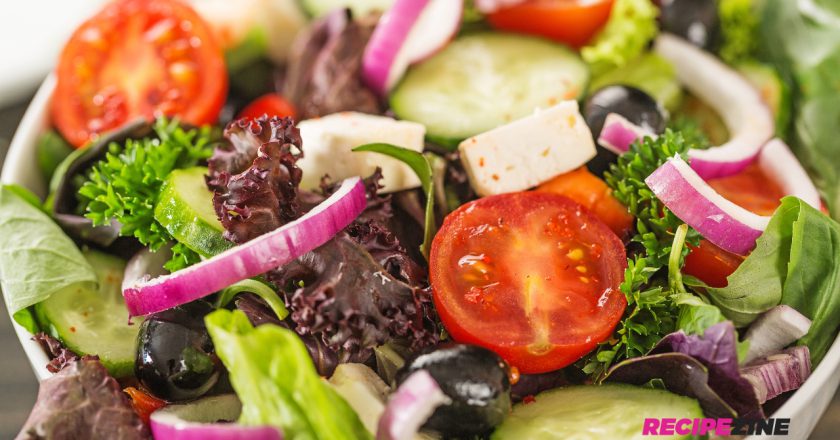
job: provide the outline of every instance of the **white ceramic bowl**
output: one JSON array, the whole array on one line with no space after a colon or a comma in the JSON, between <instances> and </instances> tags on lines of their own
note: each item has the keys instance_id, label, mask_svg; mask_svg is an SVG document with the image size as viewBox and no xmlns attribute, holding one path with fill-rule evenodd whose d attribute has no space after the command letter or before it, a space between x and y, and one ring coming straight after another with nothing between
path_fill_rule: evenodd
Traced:
<instances>
[{"instance_id":1,"label":"white ceramic bowl","mask_svg":"<svg viewBox=\"0 0 840 440\"><path fill-rule=\"evenodd\" d=\"M49 103L56 82L52 76L44 81L25 114L11 144L0 178L0 182L6 184L13 183L25 186L40 196L45 196L46 186L36 161L36 143L38 136L48 127ZM822 362L807 381L772 417L791 418L789 439L804 440L809 436L830 402L840 382L840 374L837 374L840 363L840 337L833 344ZM39 381L51 376L45 367L48 359L40 345L31 340L31 335L22 327L13 322L15 330L27 356ZM757 435L748 439L760 438ZM774 439L783 438L775 435Z\"/></svg>"}]
</instances>

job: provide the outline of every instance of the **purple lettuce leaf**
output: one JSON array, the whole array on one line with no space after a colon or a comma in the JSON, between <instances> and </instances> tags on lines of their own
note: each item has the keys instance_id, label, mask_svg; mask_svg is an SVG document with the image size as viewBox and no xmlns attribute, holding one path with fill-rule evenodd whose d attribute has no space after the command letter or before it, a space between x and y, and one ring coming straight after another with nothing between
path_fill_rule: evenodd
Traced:
<instances>
[{"instance_id":1,"label":"purple lettuce leaf","mask_svg":"<svg viewBox=\"0 0 840 440\"><path fill-rule=\"evenodd\" d=\"M109 376L106 369L96 357L85 356L66 365L60 372L41 382L37 401L22 429L16 438L20 440L39 439L90 439L99 438L132 440L137 439L152 439L149 430L132 408L127 397L116 380Z\"/></svg>"},{"instance_id":2,"label":"purple lettuce leaf","mask_svg":"<svg viewBox=\"0 0 840 440\"><path fill-rule=\"evenodd\" d=\"M709 370L709 386L738 413L739 417L755 417L764 416L755 392L750 382L740 374L737 353L737 335L732 321L725 321L707 328L702 336L696 335L688 335L681 331L667 335L653 348L649 354L655 354L675 352L685 354L696 359Z\"/></svg>"},{"instance_id":3,"label":"purple lettuce leaf","mask_svg":"<svg viewBox=\"0 0 840 440\"><path fill-rule=\"evenodd\" d=\"M294 103L299 118L304 119L322 116L342 111L355 111L372 114L382 114L383 107L377 95L363 84L361 73L363 52L378 20L377 16L364 17L354 21L347 9L339 9L315 21L306 29L300 33L294 42L287 63L287 74L282 94Z\"/></svg>"},{"instance_id":4,"label":"purple lettuce leaf","mask_svg":"<svg viewBox=\"0 0 840 440\"><path fill-rule=\"evenodd\" d=\"M56 373L60 371L69 364L78 360L79 356L74 352L68 349L59 341L55 338L45 333L41 332L34 335L32 339L39 343L47 354L50 360L46 366L47 370L52 373Z\"/></svg>"},{"instance_id":5,"label":"purple lettuce leaf","mask_svg":"<svg viewBox=\"0 0 840 440\"><path fill-rule=\"evenodd\" d=\"M263 117L255 119L244 118L229 124L225 131L226 142L217 148L209 162L208 187L215 192L213 199L215 211L225 229L224 238L236 243L242 243L275 229L299 217L301 213L297 198L302 172L295 163L303 156L300 134L291 118Z\"/></svg>"}]
</instances>

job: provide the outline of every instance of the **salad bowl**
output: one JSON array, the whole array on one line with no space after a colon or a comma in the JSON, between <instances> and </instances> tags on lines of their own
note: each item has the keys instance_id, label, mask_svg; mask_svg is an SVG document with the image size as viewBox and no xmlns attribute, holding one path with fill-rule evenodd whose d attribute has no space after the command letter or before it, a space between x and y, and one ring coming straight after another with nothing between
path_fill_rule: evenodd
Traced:
<instances>
[{"instance_id":1,"label":"salad bowl","mask_svg":"<svg viewBox=\"0 0 840 440\"><path fill-rule=\"evenodd\" d=\"M40 196L45 196L46 190L36 159L36 140L47 129L49 121L49 104L55 84L54 76L49 76L41 85L25 114L16 132L7 155L0 180L4 184L15 184L23 186ZM838 335L823 360L800 389L795 392L776 412L769 416L775 418L790 419L790 430L787 438L796 439L807 439L831 401L840 382L840 339ZM48 358L45 352L28 331L16 323L10 316L16 333L35 375L40 382L53 374L46 370ZM760 436L752 436L748 439L763 438Z\"/></svg>"}]
</instances>

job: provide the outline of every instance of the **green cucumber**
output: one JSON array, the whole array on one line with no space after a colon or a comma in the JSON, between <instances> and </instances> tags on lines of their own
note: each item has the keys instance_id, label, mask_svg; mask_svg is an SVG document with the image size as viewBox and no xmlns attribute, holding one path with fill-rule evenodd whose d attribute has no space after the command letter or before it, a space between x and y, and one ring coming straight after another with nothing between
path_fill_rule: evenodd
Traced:
<instances>
[{"instance_id":1,"label":"green cucumber","mask_svg":"<svg viewBox=\"0 0 840 440\"><path fill-rule=\"evenodd\" d=\"M207 173L207 169L203 167L194 167L186 169L172 171L164 183L154 212L155 220L161 224L174 238L202 256L209 257L219 254L231 247L232 243L224 239L222 234L224 230L215 213L212 200L213 194L206 186L204 177Z\"/></svg>"},{"instance_id":2,"label":"green cucumber","mask_svg":"<svg viewBox=\"0 0 840 440\"><path fill-rule=\"evenodd\" d=\"M569 99L579 99L585 91L589 76L588 68L577 53L564 46L537 37L498 33L477 33L459 37L439 53L409 70L390 96L390 106L398 118L422 123L426 126L428 138L447 145L532 114L536 108L545 108Z\"/></svg>"},{"instance_id":3,"label":"green cucumber","mask_svg":"<svg viewBox=\"0 0 840 440\"><path fill-rule=\"evenodd\" d=\"M388 10L395 0L300 0L301 5L307 14L314 18L322 16L338 8L350 8L354 17L362 17L374 11L382 12Z\"/></svg>"},{"instance_id":4,"label":"green cucumber","mask_svg":"<svg viewBox=\"0 0 840 440\"><path fill-rule=\"evenodd\" d=\"M98 289L81 287L68 288L59 291L35 306L35 312L41 328L62 342L66 347L80 355L97 355L111 374L117 378L130 376L133 372L135 359L137 335L140 327L140 318L134 318L133 323L129 324L129 315L123 299L121 285L126 263L119 258L99 252L88 250L83 252L85 257L95 271L99 285Z\"/></svg>"},{"instance_id":5,"label":"green cucumber","mask_svg":"<svg viewBox=\"0 0 840 440\"><path fill-rule=\"evenodd\" d=\"M515 405L512 412L492 436L492 440L524 439L535 440L563 440L567 439L586 440L608 439L613 440L646 439L643 435L644 419L649 418L693 419L704 417L697 401L662 390L619 384L592 385L561 388L538 394L533 402ZM657 439L679 439L691 436L656 436Z\"/></svg>"},{"instance_id":6,"label":"green cucumber","mask_svg":"<svg viewBox=\"0 0 840 440\"><path fill-rule=\"evenodd\" d=\"M771 110L775 117L776 131L779 136L784 137L791 118L792 103L790 89L775 69L767 65L755 62L750 62L738 66L737 69L750 83L758 89L762 97Z\"/></svg>"}]
</instances>

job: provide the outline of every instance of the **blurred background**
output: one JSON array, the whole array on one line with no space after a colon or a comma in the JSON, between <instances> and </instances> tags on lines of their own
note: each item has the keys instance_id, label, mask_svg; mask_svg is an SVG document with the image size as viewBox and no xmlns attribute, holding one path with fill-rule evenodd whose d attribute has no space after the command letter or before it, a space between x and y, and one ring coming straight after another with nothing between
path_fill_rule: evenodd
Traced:
<instances>
[{"instance_id":1,"label":"blurred background","mask_svg":"<svg viewBox=\"0 0 840 440\"><path fill-rule=\"evenodd\" d=\"M64 41L79 22L96 10L105 0L31 0L24 2L4 2L0 20L0 55L4 61L4 68L0 69L0 167L2 165L15 130L37 86L50 71ZM14 438L34 404L38 388L35 377L14 332L4 304L0 302L0 378L0 439ZM812 436L811 440L836 440L840 431L840 394L837 394Z\"/></svg>"}]
</instances>

